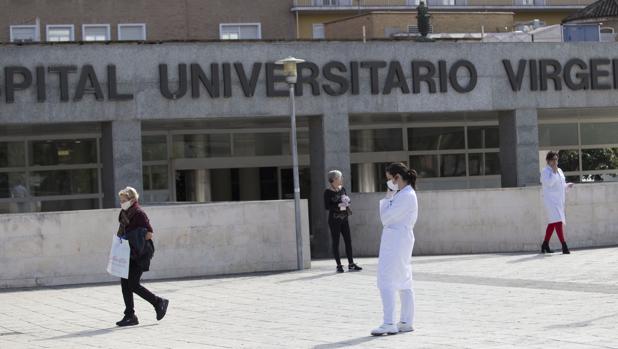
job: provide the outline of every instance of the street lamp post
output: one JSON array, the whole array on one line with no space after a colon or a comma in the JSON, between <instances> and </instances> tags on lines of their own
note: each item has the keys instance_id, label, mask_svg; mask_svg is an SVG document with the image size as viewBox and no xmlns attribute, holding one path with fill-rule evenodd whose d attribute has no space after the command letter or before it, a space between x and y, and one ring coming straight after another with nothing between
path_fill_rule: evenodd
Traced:
<instances>
[{"instance_id":1,"label":"street lamp post","mask_svg":"<svg viewBox=\"0 0 618 349\"><path fill-rule=\"evenodd\" d=\"M303 60L292 57L288 57L278 61L275 63L283 66L287 84L288 82L291 114L291 135L290 139L291 143L291 148L293 163L294 204L295 208L295 225L296 237L297 259L297 264L298 270L302 270L304 266L303 259L303 245L301 229L300 194L299 180L298 157L297 147L296 126L295 95L295 85L297 81L297 64L305 61Z\"/></svg>"}]
</instances>

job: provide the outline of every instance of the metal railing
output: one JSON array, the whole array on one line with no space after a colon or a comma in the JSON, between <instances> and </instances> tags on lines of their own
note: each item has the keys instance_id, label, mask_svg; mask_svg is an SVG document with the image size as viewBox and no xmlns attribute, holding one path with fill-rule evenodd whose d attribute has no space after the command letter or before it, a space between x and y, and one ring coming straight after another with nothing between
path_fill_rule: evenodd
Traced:
<instances>
[{"instance_id":1,"label":"metal railing","mask_svg":"<svg viewBox=\"0 0 618 349\"><path fill-rule=\"evenodd\" d=\"M496 7L541 7L564 6L587 6L596 0L426 0L429 7L469 6ZM387 9L392 8L407 8L405 7L415 8L419 4L418 0L294 0L293 8L332 9L381 8Z\"/></svg>"}]
</instances>

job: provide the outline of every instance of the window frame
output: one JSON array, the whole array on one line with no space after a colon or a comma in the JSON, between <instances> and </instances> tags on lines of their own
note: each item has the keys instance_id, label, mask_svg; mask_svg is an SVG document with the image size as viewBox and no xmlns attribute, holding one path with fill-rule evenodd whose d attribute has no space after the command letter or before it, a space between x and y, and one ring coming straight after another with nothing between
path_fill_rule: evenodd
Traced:
<instances>
[{"instance_id":1,"label":"window frame","mask_svg":"<svg viewBox=\"0 0 618 349\"><path fill-rule=\"evenodd\" d=\"M10 25L10 30L9 28L10 34L10 42L24 42L22 41L15 41L14 32L13 34L13 29L33 29L34 35L32 42L39 42L40 40L40 34L37 25Z\"/></svg>"},{"instance_id":2,"label":"window frame","mask_svg":"<svg viewBox=\"0 0 618 349\"><path fill-rule=\"evenodd\" d=\"M82 24L82 41L86 41L91 42L89 41L98 42L104 41L103 42L107 41L111 41L111 25L109 24ZM103 26L106 30L106 36L107 36L105 40L86 40L86 30L89 28L99 28Z\"/></svg>"},{"instance_id":3,"label":"window frame","mask_svg":"<svg viewBox=\"0 0 618 349\"><path fill-rule=\"evenodd\" d=\"M147 30L146 23L121 23L117 24L117 37L118 41L146 41L147 39ZM130 39L126 39L122 38L122 28L125 27L138 27L136 26L142 27L143 39L138 40Z\"/></svg>"},{"instance_id":4,"label":"window frame","mask_svg":"<svg viewBox=\"0 0 618 349\"><path fill-rule=\"evenodd\" d=\"M223 41L234 40L262 40L262 31L261 22L247 22L243 23L220 23L219 26L219 40L225 40ZM238 32L239 38L237 39L223 39L222 35L222 31L225 26L236 26L240 27L245 26L257 26L258 32L258 38L252 39L250 39L240 38L240 31Z\"/></svg>"},{"instance_id":5,"label":"window frame","mask_svg":"<svg viewBox=\"0 0 618 349\"><path fill-rule=\"evenodd\" d=\"M46 42L71 42L75 41L75 25L73 24L49 24L47 25L46 26ZM49 38L49 30L54 28L70 28L70 37L68 41L50 41Z\"/></svg>"},{"instance_id":6,"label":"window frame","mask_svg":"<svg viewBox=\"0 0 618 349\"><path fill-rule=\"evenodd\" d=\"M325 27L324 23L312 23L312 39L315 40L323 40L326 38L325 31ZM316 37L316 28L320 28L321 26L321 29L322 37Z\"/></svg>"}]
</instances>

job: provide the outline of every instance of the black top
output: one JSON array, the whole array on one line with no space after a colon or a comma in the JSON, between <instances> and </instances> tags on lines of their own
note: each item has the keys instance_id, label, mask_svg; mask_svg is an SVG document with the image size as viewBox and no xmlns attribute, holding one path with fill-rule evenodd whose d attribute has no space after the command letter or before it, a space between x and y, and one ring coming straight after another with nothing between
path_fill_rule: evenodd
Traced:
<instances>
[{"instance_id":1,"label":"black top","mask_svg":"<svg viewBox=\"0 0 618 349\"><path fill-rule=\"evenodd\" d=\"M348 195L344 187L340 187L342 188L337 192L329 188L324 191L324 197L325 209L329 211L329 218L336 218L341 219L346 218L349 214L349 208L344 211L340 210L339 205L342 201L342 195Z\"/></svg>"}]
</instances>

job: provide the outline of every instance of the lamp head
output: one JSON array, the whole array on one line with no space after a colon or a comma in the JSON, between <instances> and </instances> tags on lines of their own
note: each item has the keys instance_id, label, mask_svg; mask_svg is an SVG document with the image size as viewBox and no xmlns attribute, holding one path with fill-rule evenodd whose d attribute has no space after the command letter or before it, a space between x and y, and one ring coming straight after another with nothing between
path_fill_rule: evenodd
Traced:
<instances>
[{"instance_id":1,"label":"lamp head","mask_svg":"<svg viewBox=\"0 0 618 349\"><path fill-rule=\"evenodd\" d=\"M297 64L304 62L306 61L301 59L295 58L291 56L274 62L279 65L283 65L284 76L286 77L286 81L290 84L295 84L297 81Z\"/></svg>"}]
</instances>

